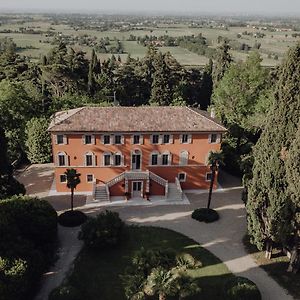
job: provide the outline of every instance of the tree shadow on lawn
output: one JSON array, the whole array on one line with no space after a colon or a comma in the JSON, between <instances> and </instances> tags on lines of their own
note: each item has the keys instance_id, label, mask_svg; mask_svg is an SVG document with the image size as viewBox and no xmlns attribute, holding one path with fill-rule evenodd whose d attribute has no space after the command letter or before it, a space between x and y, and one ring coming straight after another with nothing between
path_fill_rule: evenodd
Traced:
<instances>
[{"instance_id":1,"label":"tree shadow on lawn","mask_svg":"<svg viewBox=\"0 0 300 300\"><path fill-rule=\"evenodd\" d=\"M202 262L203 266L198 269L189 271L191 276L197 279L202 288L201 299L222 299L222 288L225 281L233 276L222 262L218 258L191 239L179 233L167 229L151 227L129 226L119 246L115 249L111 249L100 251L92 251L84 248L76 260L74 270L69 279L69 283L78 288L84 295L86 299L93 300L105 300L116 299L120 300L125 299L124 293L120 276L130 264L131 258L134 252L142 247L146 249L175 249L178 253L185 252L189 253ZM199 296L188 298L189 299L199 299Z\"/></svg>"}]
</instances>

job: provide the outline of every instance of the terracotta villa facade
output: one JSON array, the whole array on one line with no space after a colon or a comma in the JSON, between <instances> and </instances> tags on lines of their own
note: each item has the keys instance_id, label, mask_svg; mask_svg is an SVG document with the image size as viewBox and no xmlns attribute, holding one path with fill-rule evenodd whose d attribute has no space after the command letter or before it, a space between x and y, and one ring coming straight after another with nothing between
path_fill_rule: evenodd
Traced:
<instances>
[{"instance_id":1,"label":"terracotta villa facade","mask_svg":"<svg viewBox=\"0 0 300 300\"><path fill-rule=\"evenodd\" d=\"M57 192L68 192L64 173L67 168L75 168L81 175L81 183L77 186L76 191L81 192L91 193L96 201L109 200L113 196L126 196L130 198L150 197L156 195L162 195L166 196L174 189L181 191L187 189L208 189L211 175L207 160L210 151L220 151L221 138L226 129L209 116L206 112L186 107L83 107L56 113L49 127L51 133L55 168L55 184Z\"/></svg>"}]
</instances>

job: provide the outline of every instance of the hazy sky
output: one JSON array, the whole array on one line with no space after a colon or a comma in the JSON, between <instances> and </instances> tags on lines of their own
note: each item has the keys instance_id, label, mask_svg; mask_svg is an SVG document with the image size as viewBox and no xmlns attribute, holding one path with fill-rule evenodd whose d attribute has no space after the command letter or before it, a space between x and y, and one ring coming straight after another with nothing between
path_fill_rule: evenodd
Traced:
<instances>
[{"instance_id":1,"label":"hazy sky","mask_svg":"<svg viewBox=\"0 0 300 300\"><path fill-rule=\"evenodd\" d=\"M280 14L289 14L300 15L300 0L0 0L0 11L14 10L43 11L92 11L96 12L103 11L124 11L128 12L132 11L139 12L178 12L185 13L183 12L203 13L207 12L214 13L231 13L241 12L245 13Z\"/></svg>"}]
</instances>

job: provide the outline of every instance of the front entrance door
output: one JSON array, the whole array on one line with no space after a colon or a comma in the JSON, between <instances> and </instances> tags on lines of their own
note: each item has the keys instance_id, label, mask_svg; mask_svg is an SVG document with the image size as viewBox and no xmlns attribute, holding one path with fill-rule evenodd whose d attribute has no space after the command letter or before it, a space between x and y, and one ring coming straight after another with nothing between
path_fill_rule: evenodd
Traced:
<instances>
[{"instance_id":1,"label":"front entrance door","mask_svg":"<svg viewBox=\"0 0 300 300\"><path fill-rule=\"evenodd\" d=\"M141 168L141 154L132 154L132 170L140 170Z\"/></svg>"},{"instance_id":2,"label":"front entrance door","mask_svg":"<svg viewBox=\"0 0 300 300\"><path fill-rule=\"evenodd\" d=\"M133 181L132 184L132 198L141 197L143 197L142 190L143 192L143 182L141 181Z\"/></svg>"}]
</instances>

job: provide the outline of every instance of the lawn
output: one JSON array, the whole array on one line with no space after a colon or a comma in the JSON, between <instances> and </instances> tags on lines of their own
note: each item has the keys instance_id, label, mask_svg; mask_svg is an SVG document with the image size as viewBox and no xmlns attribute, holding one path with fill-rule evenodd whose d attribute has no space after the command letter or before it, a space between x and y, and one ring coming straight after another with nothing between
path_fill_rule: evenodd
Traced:
<instances>
[{"instance_id":1,"label":"lawn","mask_svg":"<svg viewBox=\"0 0 300 300\"><path fill-rule=\"evenodd\" d=\"M280 252L278 249L273 250L273 258L269 260L265 258L265 252L257 250L257 248L249 242L249 237L246 236L243 241L246 249L251 253L260 267L261 267L273 278L295 298L300 300L300 273L296 274L290 273L287 272L289 261L288 257Z\"/></svg>"},{"instance_id":2,"label":"lawn","mask_svg":"<svg viewBox=\"0 0 300 300\"><path fill-rule=\"evenodd\" d=\"M129 264L131 257L134 252L142 247L146 249L152 249L156 248L163 249L167 249L172 248L179 252L188 252L202 262L203 267L189 272L191 276L198 279L202 290L201 295L189 299L222 299L222 291L225 281L233 276L227 268L219 259L192 240L181 234L166 229L151 227L141 227L131 226L126 228L126 233L121 244L117 249L113 250L93 252L86 249L82 250L75 262L74 270L67 280L72 285L78 288L83 294L83 299L96 300L110 300L112 299L121 300L125 299L119 275L123 273L125 269Z\"/></svg>"}]
</instances>

